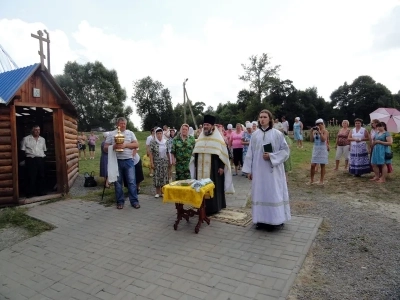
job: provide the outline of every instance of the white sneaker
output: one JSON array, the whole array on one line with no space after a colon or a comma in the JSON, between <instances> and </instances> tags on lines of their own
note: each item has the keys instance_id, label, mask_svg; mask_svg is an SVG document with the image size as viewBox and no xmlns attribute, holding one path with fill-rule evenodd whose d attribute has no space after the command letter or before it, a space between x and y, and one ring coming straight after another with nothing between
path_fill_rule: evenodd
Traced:
<instances>
[{"instance_id":1,"label":"white sneaker","mask_svg":"<svg viewBox=\"0 0 400 300\"><path fill-rule=\"evenodd\" d=\"M159 198L160 196L161 195L157 194L156 193L155 198Z\"/></svg>"}]
</instances>

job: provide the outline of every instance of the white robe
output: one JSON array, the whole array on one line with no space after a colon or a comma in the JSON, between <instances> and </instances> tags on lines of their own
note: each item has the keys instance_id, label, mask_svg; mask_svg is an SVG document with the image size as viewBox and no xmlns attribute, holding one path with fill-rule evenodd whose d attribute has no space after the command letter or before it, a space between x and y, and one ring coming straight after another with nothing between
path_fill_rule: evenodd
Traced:
<instances>
[{"instance_id":1,"label":"white robe","mask_svg":"<svg viewBox=\"0 0 400 300\"><path fill-rule=\"evenodd\" d=\"M271 129L265 132L259 129L252 134L252 135L242 171L248 173L252 173L252 213L253 223L263 223L273 225L279 225L288 221L291 219L288 190L283 163L288 159L290 152L289 148L282 133L275 129ZM270 160L263 160L263 144L272 143L273 152L270 155Z\"/></svg>"}]
</instances>

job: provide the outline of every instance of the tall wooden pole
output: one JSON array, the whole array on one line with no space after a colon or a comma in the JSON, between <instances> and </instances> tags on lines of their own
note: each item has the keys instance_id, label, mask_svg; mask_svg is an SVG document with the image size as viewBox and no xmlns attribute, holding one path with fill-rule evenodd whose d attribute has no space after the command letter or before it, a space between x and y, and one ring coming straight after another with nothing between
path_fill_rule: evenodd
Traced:
<instances>
[{"instance_id":1,"label":"tall wooden pole","mask_svg":"<svg viewBox=\"0 0 400 300\"><path fill-rule=\"evenodd\" d=\"M188 79L186 79L183 83L183 98L184 96L183 107L184 119L184 123L187 123L186 112L186 90L185 85Z\"/></svg>"},{"instance_id":2,"label":"tall wooden pole","mask_svg":"<svg viewBox=\"0 0 400 300\"><path fill-rule=\"evenodd\" d=\"M189 110L190 110L194 125L195 125L196 130L198 129L194 115L192 110L191 101L189 97L188 96L187 91L185 88L186 97L189 108Z\"/></svg>"}]
</instances>

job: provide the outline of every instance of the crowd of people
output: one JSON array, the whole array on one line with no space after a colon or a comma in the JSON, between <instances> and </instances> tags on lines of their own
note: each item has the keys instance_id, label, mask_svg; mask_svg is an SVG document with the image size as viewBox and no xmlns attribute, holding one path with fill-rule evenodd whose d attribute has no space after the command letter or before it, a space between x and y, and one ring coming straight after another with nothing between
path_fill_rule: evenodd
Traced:
<instances>
[{"instance_id":1,"label":"crowd of people","mask_svg":"<svg viewBox=\"0 0 400 300\"><path fill-rule=\"evenodd\" d=\"M349 120L343 120L335 140L335 148L336 150L334 171L339 171L340 159L344 158L344 169L357 178L365 174L374 173L374 177L369 180L381 183L385 183L387 174L393 171L390 154L393 140L388 130L385 123L375 119L371 121L371 129L369 132L363 125L363 120L357 118L354 120L355 128L349 129ZM310 133L310 140L313 144L313 148L310 173L310 182L306 183L309 185L313 184L324 185L325 183L326 164L328 164L328 156L330 148L329 138L329 134L322 119L318 119L315 123L316 126L311 128ZM320 166L320 177L319 181L314 181L317 166Z\"/></svg>"},{"instance_id":2,"label":"crowd of people","mask_svg":"<svg viewBox=\"0 0 400 300\"><path fill-rule=\"evenodd\" d=\"M253 221L259 229L273 229L281 226L290 219L290 210L287 184L288 174L291 170L290 148L293 143L289 135L289 124L285 117L276 120L268 110L261 110L257 121L248 121L244 124L227 125L217 124L214 116L206 115L203 124L195 129L187 124L182 124L179 130L166 126L153 128L146 140L146 155L149 159L149 174L153 179L156 198L162 197L162 187L174 180L197 179L210 178L215 184L214 197L206 202L206 215L213 215L226 207L225 193L234 192L232 176L242 175L252 181L252 199ZM371 180L380 183L385 182L387 174L392 171L391 158L388 154L393 141L385 123L373 119L370 132L362 124L362 120L354 119L355 127L350 129L348 120L343 120L335 140L336 152L334 170L339 170L340 162L344 157L344 168L351 174L357 177L373 172L374 176ZM144 178L141 159L138 153L139 145L133 132L126 129L126 120L119 117L117 124L125 138L124 144L116 144L114 138L118 131L103 134L104 140L101 145L100 175L106 179L105 186L109 187L114 182L117 208L122 209L125 203L122 186L127 186L130 204L135 208L140 208L138 197L140 190L140 183ZM330 147L329 134L322 119L318 119L310 130L309 138L313 145L310 173L310 180L307 184L324 185ZM293 136L298 149L303 148L304 127L298 116L293 122ZM79 134L79 150L84 152L84 147L89 140L90 157L94 156L96 138L92 132L89 137ZM110 154L114 157L114 164L117 168L109 168L113 160ZM315 181L315 175L319 172L320 179Z\"/></svg>"},{"instance_id":3,"label":"crowd of people","mask_svg":"<svg viewBox=\"0 0 400 300\"><path fill-rule=\"evenodd\" d=\"M289 171L290 139L283 134L288 134L289 128L287 121L278 130L274 123L271 112L264 110L260 113L258 121L248 121L243 125L239 123L234 127L230 124L226 125L216 124L215 116L205 115L203 124L195 129L187 124L182 124L179 130L166 126L153 128L146 140L146 155L149 159L149 174L152 178L156 198L162 197L162 187L173 180L198 179L210 178L215 186L213 197L206 202L206 214L211 215L217 213L226 206L225 194L234 192L232 177L237 175L241 171L242 175L252 180L253 220L259 228L273 229L281 226L290 219L290 212L286 173ZM103 141L101 145L100 174L105 180L105 188L114 183L116 201L118 209L123 209L125 202L122 186L127 187L130 204L135 208L140 208L138 196L140 192L140 183L144 178L140 156L138 155L139 145L133 132L126 129L126 119L119 118L116 125L124 136L124 144L116 144L114 138L118 130L103 134ZM79 133L79 149L84 154L83 146L89 140L97 141L91 135L87 137ZM272 147L270 152L266 153L263 149L264 143L270 143ZM265 197L266 188L270 196ZM175 178L171 175L174 170ZM94 152L94 147L89 150Z\"/></svg>"}]
</instances>

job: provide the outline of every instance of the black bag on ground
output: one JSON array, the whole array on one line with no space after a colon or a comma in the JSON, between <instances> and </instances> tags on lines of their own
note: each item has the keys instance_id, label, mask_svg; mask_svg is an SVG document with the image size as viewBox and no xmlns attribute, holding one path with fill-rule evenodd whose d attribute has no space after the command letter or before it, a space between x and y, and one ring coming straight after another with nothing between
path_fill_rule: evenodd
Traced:
<instances>
[{"instance_id":1,"label":"black bag on ground","mask_svg":"<svg viewBox=\"0 0 400 300\"><path fill-rule=\"evenodd\" d=\"M90 174L86 172L84 175L85 179L84 183L84 187L96 187L97 185L97 183L95 179L94 178L94 173L93 170Z\"/></svg>"}]
</instances>

